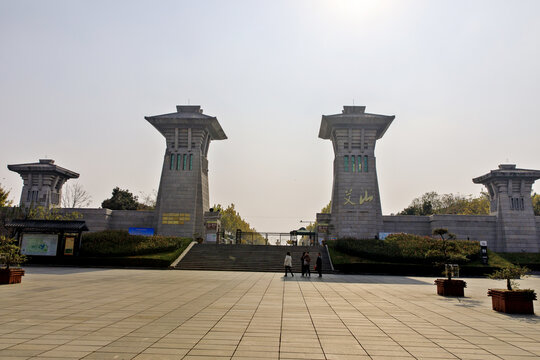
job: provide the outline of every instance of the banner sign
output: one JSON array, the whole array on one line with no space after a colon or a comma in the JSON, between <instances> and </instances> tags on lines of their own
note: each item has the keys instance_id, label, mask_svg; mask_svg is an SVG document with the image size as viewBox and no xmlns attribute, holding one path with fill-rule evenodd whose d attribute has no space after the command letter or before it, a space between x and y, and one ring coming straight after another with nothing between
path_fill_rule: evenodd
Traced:
<instances>
[{"instance_id":1,"label":"banner sign","mask_svg":"<svg viewBox=\"0 0 540 360\"><path fill-rule=\"evenodd\" d=\"M152 236L154 235L154 229L152 228L146 228L130 227L128 231L130 235Z\"/></svg>"},{"instance_id":2,"label":"banner sign","mask_svg":"<svg viewBox=\"0 0 540 360\"><path fill-rule=\"evenodd\" d=\"M23 237L21 245L21 253L25 255L44 256L56 256L58 240L58 235L54 234L23 234Z\"/></svg>"},{"instance_id":3,"label":"banner sign","mask_svg":"<svg viewBox=\"0 0 540 360\"><path fill-rule=\"evenodd\" d=\"M75 238L73 237L66 237L65 240L64 255L73 255L74 250L74 246Z\"/></svg>"}]
</instances>

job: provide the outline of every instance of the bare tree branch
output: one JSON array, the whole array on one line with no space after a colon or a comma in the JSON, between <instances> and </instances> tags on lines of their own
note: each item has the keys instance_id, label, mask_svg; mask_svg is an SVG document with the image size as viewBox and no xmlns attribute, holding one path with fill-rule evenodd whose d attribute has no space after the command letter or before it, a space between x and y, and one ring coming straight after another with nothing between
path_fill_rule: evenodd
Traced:
<instances>
[{"instance_id":1,"label":"bare tree branch","mask_svg":"<svg viewBox=\"0 0 540 360\"><path fill-rule=\"evenodd\" d=\"M86 191L80 183L76 182L65 185L63 190L62 199L62 207L67 208L80 208L89 207L91 203L92 198Z\"/></svg>"}]
</instances>

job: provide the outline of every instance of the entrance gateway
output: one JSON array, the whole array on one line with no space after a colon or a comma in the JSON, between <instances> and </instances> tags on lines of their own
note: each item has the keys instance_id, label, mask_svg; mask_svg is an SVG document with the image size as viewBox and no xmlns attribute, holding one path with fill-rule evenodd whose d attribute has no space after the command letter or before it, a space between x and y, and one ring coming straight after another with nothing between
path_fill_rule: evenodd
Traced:
<instances>
[{"instance_id":1,"label":"entrance gateway","mask_svg":"<svg viewBox=\"0 0 540 360\"><path fill-rule=\"evenodd\" d=\"M390 216L382 215L378 184L375 151L376 142L383 136L393 121L394 116L365 113L365 106L344 106L342 113L322 116L319 137L332 142L334 153L331 214L317 214L317 242L346 237L361 239L379 237L392 233L406 233L429 236L435 228L446 228L460 239L486 241L489 249L502 252L540 252L540 215L535 217L531 197L532 184L540 177L540 171L517 168L515 164L501 164L497 169L472 180L487 187L491 205L489 215L472 215ZM145 117L164 137L166 141L156 211L117 211L106 209L67 209L81 214L90 231L113 230L126 230L130 227L155 229L156 234L189 237L213 243L220 241L220 213L211 211L209 207L208 176L208 154L210 142L227 138L216 117L204 114L200 106L183 105L175 107L177 112ZM20 174L24 182L20 205L24 207L35 205L58 207L62 186L69 178L79 177L77 173L57 166L52 159L43 159L38 163L8 165L9 169Z\"/></svg>"}]
</instances>

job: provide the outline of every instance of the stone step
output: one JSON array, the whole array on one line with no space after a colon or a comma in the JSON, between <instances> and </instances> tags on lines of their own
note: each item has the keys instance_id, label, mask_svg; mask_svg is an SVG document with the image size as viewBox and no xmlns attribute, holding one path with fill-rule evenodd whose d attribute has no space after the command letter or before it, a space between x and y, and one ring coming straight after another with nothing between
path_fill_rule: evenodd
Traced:
<instances>
[{"instance_id":1,"label":"stone step","mask_svg":"<svg viewBox=\"0 0 540 360\"><path fill-rule=\"evenodd\" d=\"M312 259L310 266L311 273L315 273L314 268L318 251L321 252L323 263L323 272L328 273L332 272L329 257L325 247L321 246L308 247L306 246L278 246L256 245L227 245L205 244L196 244L191 249L177 265L176 269L193 270L217 270L240 271L277 272L284 272L283 261L287 252L290 252L293 259L293 272L297 273L301 273L300 258L303 252L309 251Z\"/></svg>"}]
</instances>

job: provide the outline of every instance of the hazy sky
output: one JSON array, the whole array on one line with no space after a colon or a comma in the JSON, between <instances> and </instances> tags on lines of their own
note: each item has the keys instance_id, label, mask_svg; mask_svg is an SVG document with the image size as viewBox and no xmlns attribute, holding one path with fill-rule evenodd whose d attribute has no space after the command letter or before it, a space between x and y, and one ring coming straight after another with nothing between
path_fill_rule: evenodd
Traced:
<instances>
[{"instance_id":1,"label":"hazy sky","mask_svg":"<svg viewBox=\"0 0 540 360\"><path fill-rule=\"evenodd\" d=\"M540 169L540 124L538 113L540 90L540 1L336 1L132 1L0 1L0 182L12 191L12 197L18 204L22 183L18 174L7 170L7 164L28 163L46 157L55 159L58 165L80 173L79 183L91 194L97 208L116 185L137 194L158 188L165 144L164 139L143 117L174 112L176 104L200 104L207 115L217 116L229 140L212 142L209 153L210 203L235 204L242 216L260 231L287 231L300 226L299 220L312 220L331 197L333 152L330 141L317 138L322 114L340 114L343 105L365 105L367 112L397 116L375 149L383 214L397 213L423 192L478 194L483 188L470 180L506 162L516 163L518 167ZM533 189L540 193L538 182Z\"/></svg>"}]
</instances>

